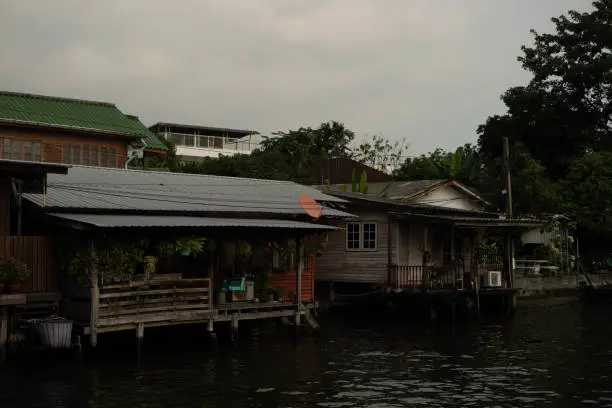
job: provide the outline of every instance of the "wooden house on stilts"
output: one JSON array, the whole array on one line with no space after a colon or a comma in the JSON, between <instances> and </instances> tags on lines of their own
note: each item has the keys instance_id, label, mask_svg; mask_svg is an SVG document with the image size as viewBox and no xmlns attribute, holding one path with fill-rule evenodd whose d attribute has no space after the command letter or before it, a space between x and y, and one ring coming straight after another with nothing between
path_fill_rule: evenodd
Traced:
<instances>
[{"instance_id":1,"label":"wooden house on stilts","mask_svg":"<svg viewBox=\"0 0 612 408\"><path fill-rule=\"evenodd\" d=\"M315 259L327 238L327 233L338 228L326 224L327 220L352 218L351 214L332 208L345 200L291 182L74 166L64 176L49 175L45 193L24 193L30 228L53 237L59 268L58 279L62 284L61 314L83 326L95 347L99 334L124 330L135 330L140 340L146 328L200 322L213 332L215 322L229 321L235 330L240 320L290 317L299 325L304 317L316 325L309 312L317 305L314 297ZM308 216L300 200L305 195L320 204L321 216L317 219Z\"/></svg>"}]
</instances>

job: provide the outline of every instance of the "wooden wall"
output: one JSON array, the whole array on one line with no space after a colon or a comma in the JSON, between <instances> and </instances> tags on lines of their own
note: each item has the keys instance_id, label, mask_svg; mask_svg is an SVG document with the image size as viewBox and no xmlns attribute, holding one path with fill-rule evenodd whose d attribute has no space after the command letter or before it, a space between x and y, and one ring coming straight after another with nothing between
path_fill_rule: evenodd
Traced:
<instances>
[{"instance_id":1,"label":"wooden wall","mask_svg":"<svg viewBox=\"0 0 612 408\"><path fill-rule=\"evenodd\" d=\"M376 212L355 208L348 208L349 212L359 216L358 222L377 222L377 250L346 250L346 221L338 222L334 225L341 227L340 230L333 231L328 234L329 239L327 248L323 251L322 256L317 259L317 281L340 282L383 283L388 282L388 245L389 241L388 230L388 215L384 212Z\"/></svg>"},{"instance_id":2,"label":"wooden wall","mask_svg":"<svg viewBox=\"0 0 612 408\"><path fill-rule=\"evenodd\" d=\"M283 297L285 301L290 301L290 293L295 293L296 289L296 271L294 270L283 272L273 272L269 278L268 285L272 288L280 288L283 292ZM314 299L315 264L315 254L308 254L306 257L305 267L303 271L302 279L301 298L303 302L312 302Z\"/></svg>"},{"instance_id":3,"label":"wooden wall","mask_svg":"<svg viewBox=\"0 0 612 408\"><path fill-rule=\"evenodd\" d=\"M20 237L10 236L0 236L0 258L15 257L28 265L31 271L30 275L24 284L25 293L42 292L52 292L58 290L58 282L57 269L50 240L45 237L39 236L24 236Z\"/></svg>"},{"instance_id":4,"label":"wooden wall","mask_svg":"<svg viewBox=\"0 0 612 408\"><path fill-rule=\"evenodd\" d=\"M85 145L112 148L116 148L117 163L117 167L123 167L127 154L127 150L128 140L107 135L51 130L42 128L37 130L17 127L0 127L0 139L4 138L26 140L40 141L42 144L42 162L62 163L63 159L63 145Z\"/></svg>"}]
</instances>

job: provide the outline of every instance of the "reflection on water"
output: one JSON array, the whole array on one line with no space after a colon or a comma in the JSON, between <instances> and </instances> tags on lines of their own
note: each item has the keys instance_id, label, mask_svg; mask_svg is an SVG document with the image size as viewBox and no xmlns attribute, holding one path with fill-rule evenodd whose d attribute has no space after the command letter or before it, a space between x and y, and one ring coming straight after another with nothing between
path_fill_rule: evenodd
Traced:
<instances>
[{"instance_id":1,"label":"reflection on water","mask_svg":"<svg viewBox=\"0 0 612 408\"><path fill-rule=\"evenodd\" d=\"M315 337L292 338L289 334L257 333L233 347L221 345L217 349L204 342L185 347L177 340L144 352L139 367L133 349L106 354L94 364L69 363L30 367L17 372L5 369L0 372L0 406L13 408L38 407L131 407L368 407L372 408L409 407L574 407L583 405L612 407L612 328L609 323L612 309L589 309L576 304L521 309L511 322L485 324L454 330L444 327L412 326L406 323L366 319L329 317L322 320L322 331Z\"/></svg>"}]
</instances>

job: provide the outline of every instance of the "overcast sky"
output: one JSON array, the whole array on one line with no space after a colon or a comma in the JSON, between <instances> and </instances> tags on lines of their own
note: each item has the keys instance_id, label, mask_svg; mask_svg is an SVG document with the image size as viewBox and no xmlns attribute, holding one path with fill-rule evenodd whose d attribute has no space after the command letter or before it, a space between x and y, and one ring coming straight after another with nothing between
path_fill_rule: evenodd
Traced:
<instances>
[{"instance_id":1,"label":"overcast sky","mask_svg":"<svg viewBox=\"0 0 612 408\"><path fill-rule=\"evenodd\" d=\"M359 135L378 133L392 140L407 138L410 155L423 153L437 147L448 148L476 140L475 129L491 114L502 111L499 95L510 86L525 83L528 78L516 60L522 44L531 43L530 28L542 31L552 30L550 19L571 9L590 10L590 0L104 0L0 0L0 89L113 102L124 112L137 115L148 125L158 121L252 129L264 134L338 119Z\"/></svg>"}]
</instances>

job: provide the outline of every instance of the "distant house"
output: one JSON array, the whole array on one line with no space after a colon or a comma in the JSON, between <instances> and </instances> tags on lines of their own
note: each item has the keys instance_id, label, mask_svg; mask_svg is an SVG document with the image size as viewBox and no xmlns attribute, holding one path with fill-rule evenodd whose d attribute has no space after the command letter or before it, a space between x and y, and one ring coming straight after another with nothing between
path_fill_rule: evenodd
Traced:
<instances>
[{"instance_id":1,"label":"distant house","mask_svg":"<svg viewBox=\"0 0 612 408\"><path fill-rule=\"evenodd\" d=\"M312 183L315 184L347 185L349 190L351 185L353 172L355 173L357 180L365 170L367 177L368 183L392 182L393 178L391 175L361 163L349 158L333 158L323 161L323 163L312 170Z\"/></svg>"},{"instance_id":2,"label":"distant house","mask_svg":"<svg viewBox=\"0 0 612 408\"><path fill-rule=\"evenodd\" d=\"M372 193L364 194L342 191L336 186L320 187L324 192L349 201L341 207L359 218L334 224L342 229L330 233L328 248L319 259L317 281L327 283L379 285L399 289L414 288L426 286L430 288L467 288L476 275L477 269L499 271L505 270L502 247L504 235L509 234L518 238L522 231L539 227L543 222L533 219L506 219L503 215L484 211L484 200L468 188L455 181L429 181L380 183L368 184ZM497 241L496 249L485 253L480 250L483 232L485 237ZM498 285L511 285L509 274L505 272Z\"/></svg>"},{"instance_id":3,"label":"distant house","mask_svg":"<svg viewBox=\"0 0 612 408\"><path fill-rule=\"evenodd\" d=\"M123 168L132 152L143 152L143 158L148 154L165 154L167 150L165 144L143 125L137 117L122 113L114 104L102 102L2 91L0 95L0 158L12 160L73 164L100 167Z\"/></svg>"},{"instance_id":4,"label":"distant house","mask_svg":"<svg viewBox=\"0 0 612 408\"><path fill-rule=\"evenodd\" d=\"M469 211L484 211L486 207L487 202L470 188L455 180L428 180L406 181L377 181L368 179L368 195L400 201L406 203L423 204L440 207L464 210ZM322 186L332 192L352 191L350 182L347 184L334 184L326 187Z\"/></svg>"},{"instance_id":5,"label":"distant house","mask_svg":"<svg viewBox=\"0 0 612 408\"><path fill-rule=\"evenodd\" d=\"M197 161L207 157L212 158L216 158L222 155L249 154L258 147L258 137L259 133L255 131L203 126L159 122L151 126L149 129L159 137L172 142L175 145L178 158L182 161Z\"/></svg>"}]
</instances>

